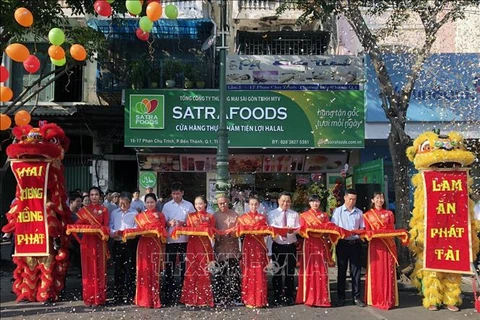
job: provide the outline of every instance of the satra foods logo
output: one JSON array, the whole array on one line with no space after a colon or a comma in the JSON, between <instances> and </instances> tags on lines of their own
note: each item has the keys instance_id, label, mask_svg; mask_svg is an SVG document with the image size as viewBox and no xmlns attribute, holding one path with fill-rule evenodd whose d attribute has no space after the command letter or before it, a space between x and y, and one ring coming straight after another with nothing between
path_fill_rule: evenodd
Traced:
<instances>
[{"instance_id":1,"label":"satra foods logo","mask_svg":"<svg viewBox=\"0 0 480 320\"><path fill-rule=\"evenodd\" d=\"M164 95L138 95L132 94L130 97L130 129L164 129L165 110Z\"/></svg>"}]
</instances>

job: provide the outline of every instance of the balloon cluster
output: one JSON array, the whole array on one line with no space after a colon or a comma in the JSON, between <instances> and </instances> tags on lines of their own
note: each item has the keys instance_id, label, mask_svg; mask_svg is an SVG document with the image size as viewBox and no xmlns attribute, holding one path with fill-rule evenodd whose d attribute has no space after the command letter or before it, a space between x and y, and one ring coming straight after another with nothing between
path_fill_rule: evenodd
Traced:
<instances>
[{"instance_id":1,"label":"balloon cluster","mask_svg":"<svg viewBox=\"0 0 480 320\"><path fill-rule=\"evenodd\" d=\"M176 19L178 16L178 8L173 4L166 5L164 10L163 9L160 0L148 0L145 10L145 15L140 17L139 26L136 30L135 33L138 39L145 41L149 40L150 32L153 27L153 23L161 18L163 13L165 10L165 16L170 19ZM111 4L115 0L97 0L94 4L94 10L98 15L108 17L112 15L112 9ZM143 10L144 2L143 0L126 0L125 5L128 12L133 16L140 16Z\"/></svg>"},{"instance_id":2,"label":"balloon cluster","mask_svg":"<svg viewBox=\"0 0 480 320\"><path fill-rule=\"evenodd\" d=\"M14 61L23 63L24 69L30 73L36 73L40 67L40 60L34 54L30 54L29 49L24 45L20 43L12 43L5 48L5 52L10 59ZM65 40L65 35L62 29L56 28L52 28L48 34L48 38L51 44L48 51L52 64L59 66L65 65L66 61L66 56L65 51L62 46ZM15 10L14 15L15 21L21 26L27 28L31 27L34 22L34 18L30 10L21 6ZM88 57L85 48L79 44L75 44L70 47L70 54L72 58L78 61L83 61ZM31 119L30 115L27 111L21 110L15 114L15 125L24 125L29 123ZM8 87L0 85L0 102L5 102L10 101L13 97L13 91ZM0 130L7 130L11 125L11 120L6 114L0 114ZM8 79L9 75L8 69L0 65L0 83L4 82Z\"/></svg>"},{"instance_id":3,"label":"balloon cluster","mask_svg":"<svg viewBox=\"0 0 480 320\"><path fill-rule=\"evenodd\" d=\"M24 125L28 124L31 120L30 113L24 110L19 110L15 115L15 121L16 125ZM1 85L0 88L0 102L7 102L13 98L13 91L8 87ZM0 131L6 130L10 128L12 122L9 116L0 112ZM0 66L0 83L4 82L8 79L9 75L8 69L3 66Z\"/></svg>"}]
</instances>

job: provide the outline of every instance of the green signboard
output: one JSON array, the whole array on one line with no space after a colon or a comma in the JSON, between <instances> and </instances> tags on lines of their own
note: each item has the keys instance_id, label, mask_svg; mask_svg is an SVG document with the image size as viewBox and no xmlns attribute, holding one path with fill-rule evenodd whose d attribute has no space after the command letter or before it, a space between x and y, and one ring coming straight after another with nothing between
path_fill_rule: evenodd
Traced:
<instances>
[{"instance_id":1,"label":"green signboard","mask_svg":"<svg viewBox=\"0 0 480 320\"><path fill-rule=\"evenodd\" d=\"M229 134L229 147L313 148L364 148L365 125L364 116L364 96L363 91L231 91L227 95L226 111ZM217 90L143 90L139 91L125 90L125 147L217 147L217 132L219 121L219 95Z\"/></svg>"},{"instance_id":2,"label":"green signboard","mask_svg":"<svg viewBox=\"0 0 480 320\"><path fill-rule=\"evenodd\" d=\"M140 171L139 178L139 184L142 188L147 189L145 188L150 187L152 188L156 186L157 180L156 172L148 171Z\"/></svg>"},{"instance_id":3,"label":"green signboard","mask_svg":"<svg viewBox=\"0 0 480 320\"><path fill-rule=\"evenodd\" d=\"M353 167L353 182L355 185L360 184L380 184L382 188L381 190L384 190L384 167L383 158L382 158L371 161Z\"/></svg>"}]
</instances>

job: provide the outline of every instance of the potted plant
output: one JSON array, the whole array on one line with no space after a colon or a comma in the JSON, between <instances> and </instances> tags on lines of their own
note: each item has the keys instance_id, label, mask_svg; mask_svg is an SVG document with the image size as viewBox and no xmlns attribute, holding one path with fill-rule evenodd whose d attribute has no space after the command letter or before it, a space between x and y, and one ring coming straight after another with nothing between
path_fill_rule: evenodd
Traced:
<instances>
[{"instance_id":1,"label":"potted plant","mask_svg":"<svg viewBox=\"0 0 480 320\"><path fill-rule=\"evenodd\" d=\"M154 68L150 74L149 81L150 79L150 88L159 88L160 72L158 68L155 68L155 70Z\"/></svg>"},{"instance_id":2,"label":"potted plant","mask_svg":"<svg viewBox=\"0 0 480 320\"><path fill-rule=\"evenodd\" d=\"M181 61L173 59L168 59L170 60L165 60L163 63L163 74L165 81L166 79L165 85L169 88L175 87L177 75L183 73L184 71L184 67Z\"/></svg>"},{"instance_id":3,"label":"potted plant","mask_svg":"<svg viewBox=\"0 0 480 320\"><path fill-rule=\"evenodd\" d=\"M132 88L136 90L144 87L144 82L146 69L145 60L146 59L139 59L133 60L128 63L127 74L128 83L129 83Z\"/></svg>"},{"instance_id":4,"label":"potted plant","mask_svg":"<svg viewBox=\"0 0 480 320\"><path fill-rule=\"evenodd\" d=\"M190 89L194 87L195 82L197 78L197 73L194 66L193 67L192 63L189 63L185 65L184 69L185 83L185 87L186 89Z\"/></svg>"},{"instance_id":5,"label":"potted plant","mask_svg":"<svg viewBox=\"0 0 480 320\"><path fill-rule=\"evenodd\" d=\"M207 62L206 61L206 57L204 52L202 52L198 54L197 53L196 58L197 60L195 64L196 68L196 87L202 90L205 86L205 81L207 77L207 71L209 67Z\"/></svg>"}]
</instances>

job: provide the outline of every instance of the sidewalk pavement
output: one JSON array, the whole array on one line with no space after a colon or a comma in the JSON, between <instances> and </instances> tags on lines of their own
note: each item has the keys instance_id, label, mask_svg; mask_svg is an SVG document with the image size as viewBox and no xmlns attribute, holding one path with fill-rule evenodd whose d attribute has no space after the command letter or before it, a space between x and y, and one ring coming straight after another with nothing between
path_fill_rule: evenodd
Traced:
<instances>
[{"instance_id":1,"label":"sidewalk pavement","mask_svg":"<svg viewBox=\"0 0 480 320\"><path fill-rule=\"evenodd\" d=\"M12 265L9 260L2 260L0 270L0 319L101 319L105 320L132 319L152 319L160 317L165 317L173 319L232 319L236 320L245 319L270 319L274 320L295 319L313 319L319 317L336 320L351 319L383 319L394 320L417 319L431 320L446 319L459 320L480 318L473 306L473 297L471 280L467 277L463 278L462 289L463 303L459 312L454 313L444 309L435 312L426 310L421 304L421 298L408 280L403 278L399 280L399 295L400 307L386 311L370 307L360 308L348 301L344 307L316 308L299 305L273 308L251 309L244 307L235 307L197 308L193 309L180 306L151 309L142 308L132 305L114 305L110 302L113 296L111 289L113 285L113 270L109 269L108 295L109 300L106 306L94 308L86 308L81 299L81 280L78 270L69 270L66 283L66 287L60 301L46 304L36 303L15 303L15 296L11 291ZM331 296L332 302L336 302L336 268L329 268ZM2 244L1 249L3 258L7 247ZM273 292L268 292L270 298ZM268 286L271 290L271 281ZM351 292L347 292L347 298Z\"/></svg>"}]
</instances>

